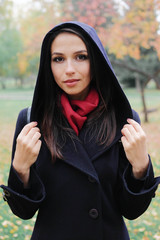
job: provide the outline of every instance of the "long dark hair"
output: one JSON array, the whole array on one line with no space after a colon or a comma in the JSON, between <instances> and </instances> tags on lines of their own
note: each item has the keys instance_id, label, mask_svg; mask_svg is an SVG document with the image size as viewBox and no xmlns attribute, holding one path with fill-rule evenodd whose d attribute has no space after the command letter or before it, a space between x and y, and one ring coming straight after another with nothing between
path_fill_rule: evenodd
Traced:
<instances>
[{"instance_id":1,"label":"long dark hair","mask_svg":"<svg viewBox=\"0 0 160 240\"><path fill-rule=\"evenodd\" d=\"M56 83L54 79L53 75L51 71L51 45L53 41L57 35L63 32L67 32L75 34L81 38L85 44L87 49L90 61L91 67L91 74L92 78L91 85L96 88L98 92L100 97L100 101L99 105L96 110L89 114L86 124L87 124L87 129L86 134L89 134L90 140L94 138L97 143L102 145L105 147L109 145L113 140L115 136L116 132L116 121L114 105L112 103L112 88L110 70L100 52L94 44L89 38L85 31L79 30L73 27L71 28L64 28L54 32L51 34L48 43L44 63L44 81L43 91L44 95L43 104L39 104L39 122L42 133L46 143L51 153L52 159L54 162L56 158L63 158L62 149L68 136L74 141L76 137L75 133L70 127L61 110L60 105L60 100L61 90ZM61 137L59 140L59 135Z\"/></svg>"}]
</instances>

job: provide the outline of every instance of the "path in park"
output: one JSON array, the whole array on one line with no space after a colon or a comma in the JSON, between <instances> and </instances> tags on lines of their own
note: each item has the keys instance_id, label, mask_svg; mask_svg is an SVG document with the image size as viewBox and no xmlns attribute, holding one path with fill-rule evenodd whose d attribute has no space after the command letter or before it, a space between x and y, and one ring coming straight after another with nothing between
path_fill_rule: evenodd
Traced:
<instances>
[{"instance_id":1,"label":"path in park","mask_svg":"<svg viewBox=\"0 0 160 240\"><path fill-rule=\"evenodd\" d=\"M32 94L31 92L27 93L29 92L26 93L24 92L20 92L16 93L18 92L13 93L13 92L10 93L6 92L8 93L2 92L4 93L0 92L0 100L31 100L32 98Z\"/></svg>"}]
</instances>

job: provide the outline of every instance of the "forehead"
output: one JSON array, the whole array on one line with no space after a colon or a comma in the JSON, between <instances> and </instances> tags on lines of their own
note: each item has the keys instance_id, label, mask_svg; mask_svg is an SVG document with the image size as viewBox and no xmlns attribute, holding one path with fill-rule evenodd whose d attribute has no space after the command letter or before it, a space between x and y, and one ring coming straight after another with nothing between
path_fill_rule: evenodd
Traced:
<instances>
[{"instance_id":1,"label":"forehead","mask_svg":"<svg viewBox=\"0 0 160 240\"><path fill-rule=\"evenodd\" d=\"M87 50L86 46L82 39L78 36L77 35L72 33L64 32L65 33L61 33L57 36L56 37L53 41L51 45L51 51L66 51L68 49L69 51L69 49L73 51L75 50L76 51L83 50Z\"/></svg>"}]
</instances>

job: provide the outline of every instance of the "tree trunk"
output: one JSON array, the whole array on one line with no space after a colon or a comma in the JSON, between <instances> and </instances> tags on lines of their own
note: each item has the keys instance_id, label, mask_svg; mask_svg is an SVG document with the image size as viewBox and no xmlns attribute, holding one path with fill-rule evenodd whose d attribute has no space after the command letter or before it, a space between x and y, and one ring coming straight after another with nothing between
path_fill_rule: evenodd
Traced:
<instances>
[{"instance_id":1,"label":"tree trunk","mask_svg":"<svg viewBox=\"0 0 160 240\"><path fill-rule=\"evenodd\" d=\"M141 86L140 82L138 78L136 78L135 81L136 88L138 92L141 92Z\"/></svg>"},{"instance_id":2,"label":"tree trunk","mask_svg":"<svg viewBox=\"0 0 160 240\"><path fill-rule=\"evenodd\" d=\"M5 80L5 78L1 78L0 81L2 89L6 89Z\"/></svg>"},{"instance_id":3,"label":"tree trunk","mask_svg":"<svg viewBox=\"0 0 160 240\"><path fill-rule=\"evenodd\" d=\"M144 120L146 122L148 122L148 113L145 99L145 93L144 95L145 89L145 88L142 83L140 94L141 93L142 102L143 106Z\"/></svg>"},{"instance_id":4,"label":"tree trunk","mask_svg":"<svg viewBox=\"0 0 160 240\"><path fill-rule=\"evenodd\" d=\"M159 79L155 78L154 80L156 85L156 87L159 91L160 89L160 84Z\"/></svg>"},{"instance_id":5,"label":"tree trunk","mask_svg":"<svg viewBox=\"0 0 160 240\"><path fill-rule=\"evenodd\" d=\"M20 77L20 88L24 87L23 86L23 78Z\"/></svg>"},{"instance_id":6,"label":"tree trunk","mask_svg":"<svg viewBox=\"0 0 160 240\"><path fill-rule=\"evenodd\" d=\"M140 93L142 102L144 117L144 121L147 122L148 122L148 114L145 98L145 92L144 94L145 90L145 84L141 83L140 82L139 78L137 76L136 78L136 86L138 86L138 89Z\"/></svg>"}]
</instances>

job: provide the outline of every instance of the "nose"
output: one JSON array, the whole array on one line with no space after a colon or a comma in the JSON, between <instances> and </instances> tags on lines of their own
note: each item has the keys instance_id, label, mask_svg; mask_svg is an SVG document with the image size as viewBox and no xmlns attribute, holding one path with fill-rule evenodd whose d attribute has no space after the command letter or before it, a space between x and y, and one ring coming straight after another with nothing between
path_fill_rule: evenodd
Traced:
<instances>
[{"instance_id":1,"label":"nose","mask_svg":"<svg viewBox=\"0 0 160 240\"><path fill-rule=\"evenodd\" d=\"M66 73L67 75L71 75L75 73L75 70L73 62L70 60L68 60L66 64Z\"/></svg>"}]
</instances>

